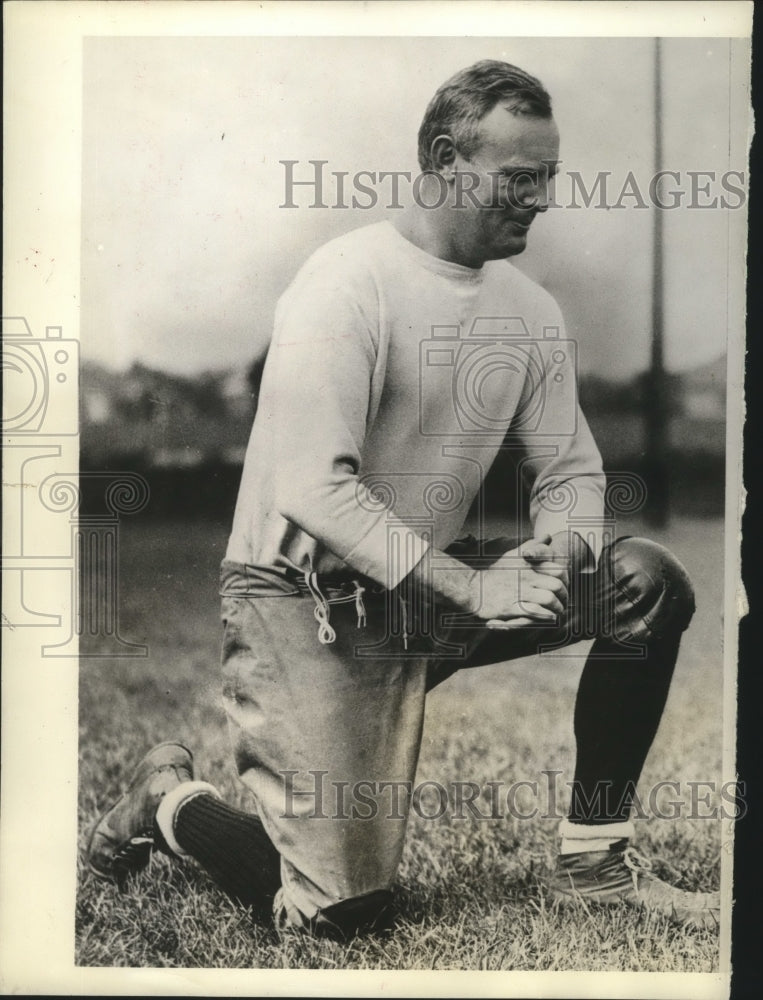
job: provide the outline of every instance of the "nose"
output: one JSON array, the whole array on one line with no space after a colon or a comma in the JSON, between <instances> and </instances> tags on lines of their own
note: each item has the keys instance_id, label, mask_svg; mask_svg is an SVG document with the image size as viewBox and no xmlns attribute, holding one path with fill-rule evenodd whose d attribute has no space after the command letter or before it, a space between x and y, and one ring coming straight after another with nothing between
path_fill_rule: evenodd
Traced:
<instances>
[{"instance_id":1,"label":"nose","mask_svg":"<svg viewBox=\"0 0 763 1000\"><path fill-rule=\"evenodd\" d=\"M517 206L526 210L531 210L535 213L542 213L548 210L550 201L549 194L549 178L541 173L537 175L526 175L522 177L523 183L515 183L514 192Z\"/></svg>"},{"instance_id":2,"label":"nose","mask_svg":"<svg viewBox=\"0 0 763 1000\"><path fill-rule=\"evenodd\" d=\"M533 217L537 214L547 212L549 207L549 200L547 194L540 189L536 189L532 192L525 193L517 202L517 207L527 214L528 216Z\"/></svg>"},{"instance_id":3,"label":"nose","mask_svg":"<svg viewBox=\"0 0 763 1000\"><path fill-rule=\"evenodd\" d=\"M538 177L533 192L533 207L537 213L544 213L548 211L550 199L549 198L549 179L545 173L541 173Z\"/></svg>"}]
</instances>

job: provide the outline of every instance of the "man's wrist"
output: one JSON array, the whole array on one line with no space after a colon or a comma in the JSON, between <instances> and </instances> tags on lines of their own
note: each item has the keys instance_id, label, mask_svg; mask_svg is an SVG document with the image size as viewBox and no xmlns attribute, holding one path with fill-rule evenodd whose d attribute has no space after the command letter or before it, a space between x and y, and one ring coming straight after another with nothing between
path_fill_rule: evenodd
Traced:
<instances>
[{"instance_id":1,"label":"man's wrist","mask_svg":"<svg viewBox=\"0 0 763 1000\"><path fill-rule=\"evenodd\" d=\"M441 551L430 549L399 586L401 591L410 593L410 588L415 588L422 599L428 603L443 603L450 606L455 610L475 614L481 603L481 584L479 570L469 566Z\"/></svg>"},{"instance_id":2,"label":"man's wrist","mask_svg":"<svg viewBox=\"0 0 763 1000\"><path fill-rule=\"evenodd\" d=\"M476 569L473 569L468 579L465 603L463 608L468 614L475 615L479 612L482 602L482 572Z\"/></svg>"},{"instance_id":3,"label":"man's wrist","mask_svg":"<svg viewBox=\"0 0 763 1000\"><path fill-rule=\"evenodd\" d=\"M551 537L550 547L555 556L566 561L571 574L579 573L595 564L595 557L589 545L577 531L567 530L556 534Z\"/></svg>"},{"instance_id":4,"label":"man's wrist","mask_svg":"<svg viewBox=\"0 0 763 1000\"><path fill-rule=\"evenodd\" d=\"M447 556L449 565L439 565L432 573L431 599L435 602L450 605L453 609L475 615L481 604L481 588L480 571Z\"/></svg>"}]
</instances>

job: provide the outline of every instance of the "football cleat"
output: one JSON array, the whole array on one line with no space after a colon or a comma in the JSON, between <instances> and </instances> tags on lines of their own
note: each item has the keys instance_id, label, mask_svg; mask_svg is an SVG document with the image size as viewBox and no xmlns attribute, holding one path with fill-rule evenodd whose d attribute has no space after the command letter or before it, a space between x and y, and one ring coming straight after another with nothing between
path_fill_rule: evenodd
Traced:
<instances>
[{"instance_id":1,"label":"football cleat","mask_svg":"<svg viewBox=\"0 0 763 1000\"><path fill-rule=\"evenodd\" d=\"M674 922L683 926L713 928L719 926L720 898L718 892L692 892L681 890L660 879L653 873L651 862L628 845L628 839L620 839L607 850L558 856L555 873L545 881L552 900L565 904L576 900L611 905L622 903L666 916Z\"/></svg>"},{"instance_id":2,"label":"football cleat","mask_svg":"<svg viewBox=\"0 0 763 1000\"><path fill-rule=\"evenodd\" d=\"M90 869L96 876L121 883L128 874L145 868L149 861L155 838L154 822L158 805L164 795L182 782L194 780L192 755L184 746L175 742L165 742L154 747L140 762L126 791L97 821L91 834L87 850L87 861Z\"/></svg>"}]
</instances>

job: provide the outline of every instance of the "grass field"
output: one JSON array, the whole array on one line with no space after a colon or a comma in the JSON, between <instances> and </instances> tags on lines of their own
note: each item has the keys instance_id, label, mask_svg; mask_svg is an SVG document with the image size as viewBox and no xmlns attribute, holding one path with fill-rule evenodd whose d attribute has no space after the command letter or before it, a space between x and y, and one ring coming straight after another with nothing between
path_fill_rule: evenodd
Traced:
<instances>
[{"instance_id":1,"label":"grass field","mask_svg":"<svg viewBox=\"0 0 763 1000\"><path fill-rule=\"evenodd\" d=\"M397 892L396 932L343 945L290 934L282 939L222 895L194 864L155 857L147 871L131 879L122 893L88 875L81 861L91 822L120 792L138 758L155 742L178 737L193 749L199 774L217 785L228 800L249 809L248 793L234 776L218 689L219 638L217 576L227 525L135 523L126 520L121 535L120 630L125 639L149 645L146 659L83 659L80 676L80 876L76 918L77 964L91 966L383 969L712 971L718 967L718 933L677 929L666 920L638 912L578 907L558 912L546 902L538 875L553 863L557 822L554 818L480 820L455 818L449 809L439 821L412 816ZM581 644L562 658L529 658L456 675L430 694L418 781L539 781L542 770L561 769L569 781L573 764L572 707L586 646ZM723 548L721 522L675 520L668 532L649 534L671 546L690 571L697 592L698 614L685 638L666 712L640 786L646 788L661 780L720 781L722 673L721 626ZM650 818L639 822L637 847L659 858L656 869L683 888L705 890L719 886L720 820ZM621 524L622 533L640 533L640 524Z\"/></svg>"}]
</instances>

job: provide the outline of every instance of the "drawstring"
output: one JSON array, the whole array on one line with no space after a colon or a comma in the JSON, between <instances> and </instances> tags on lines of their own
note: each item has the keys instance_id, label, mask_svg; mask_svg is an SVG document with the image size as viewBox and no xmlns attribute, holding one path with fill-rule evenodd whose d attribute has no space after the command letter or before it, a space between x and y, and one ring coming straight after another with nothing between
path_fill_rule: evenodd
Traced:
<instances>
[{"instance_id":1,"label":"drawstring","mask_svg":"<svg viewBox=\"0 0 763 1000\"><path fill-rule=\"evenodd\" d=\"M315 602L314 615L319 624L318 633L318 639L321 644L332 644L336 639L336 634L329 622L330 614L330 606L320 590L317 578L317 573L307 570L305 574L305 581Z\"/></svg>"},{"instance_id":2,"label":"drawstring","mask_svg":"<svg viewBox=\"0 0 763 1000\"><path fill-rule=\"evenodd\" d=\"M318 633L318 639L321 644L333 644L336 639L336 633L330 622L330 603L345 603L354 599L358 618L357 627L365 627L367 620L366 608L362 599L366 589L356 580L352 580L355 587L354 594L329 601L320 590L317 573L313 571L307 570L304 575L306 584L315 602L314 615L316 620L319 624Z\"/></svg>"},{"instance_id":3,"label":"drawstring","mask_svg":"<svg viewBox=\"0 0 763 1000\"><path fill-rule=\"evenodd\" d=\"M343 597L337 597L330 600L325 597L320 588L317 573L308 569L304 575L306 585L315 602L314 616L318 624L318 639L321 644L333 644L336 640L336 633L330 622L330 604L346 603L354 600L357 617L357 628L365 627L367 622L367 614L363 598L365 589L357 579L352 581L355 588L354 593ZM402 634L404 650L408 651L408 612L407 605L402 595L398 594L402 623Z\"/></svg>"}]
</instances>

